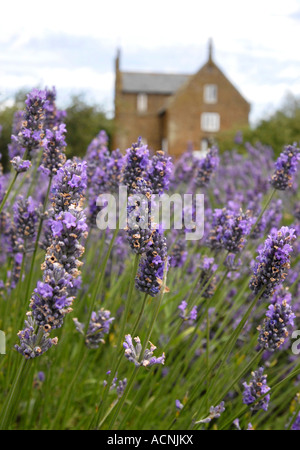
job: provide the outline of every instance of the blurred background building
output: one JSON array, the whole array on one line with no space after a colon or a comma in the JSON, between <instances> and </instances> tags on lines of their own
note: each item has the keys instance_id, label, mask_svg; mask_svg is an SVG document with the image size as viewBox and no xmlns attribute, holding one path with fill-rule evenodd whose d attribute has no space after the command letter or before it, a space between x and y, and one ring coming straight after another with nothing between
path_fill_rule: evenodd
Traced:
<instances>
[{"instance_id":1,"label":"blurred background building","mask_svg":"<svg viewBox=\"0 0 300 450\"><path fill-rule=\"evenodd\" d=\"M217 140L219 133L239 127L243 127L248 125L250 105L219 68L213 58L213 52L212 41L209 41L207 61L195 75L158 73L134 72L122 71L120 67L120 50L118 50L115 62L115 131L113 142L113 148L127 148L141 135L144 143L155 150L162 149L175 157L180 155L186 148L189 141L196 152L205 153L207 147Z\"/></svg>"}]
</instances>

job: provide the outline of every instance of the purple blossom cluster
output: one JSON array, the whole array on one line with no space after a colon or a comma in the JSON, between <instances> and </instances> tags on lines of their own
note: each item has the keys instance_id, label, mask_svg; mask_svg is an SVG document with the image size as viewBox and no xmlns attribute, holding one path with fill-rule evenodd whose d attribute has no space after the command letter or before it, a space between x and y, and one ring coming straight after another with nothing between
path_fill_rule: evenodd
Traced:
<instances>
[{"instance_id":1,"label":"purple blossom cluster","mask_svg":"<svg viewBox=\"0 0 300 450\"><path fill-rule=\"evenodd\" d=\"M165 191L169 190L170 177L173 169L173 165L171 157L167 157L163 151L157 151L150 161L150 166L148 172L148 178L151 183L152 189L153 194L157 194L162 195Z\"/></svg>"},{"instance_id":2,"label":"purple blossom cluster","mask_svg":"<svg viewBox=\"0 0 300 450\"><path fill-rule=\"evenodd\" d=\"M183 237L182 239L178 239L174 244L170 252L170 266L174 268L182 268L187 259L188 254L187 249L187 242Z\"/></svg>"},{"instance_id":3,"label":"purple blossom cluster","mask_svg":"<svg viewBox=\"0 0 300 450\"><path fill-rule=\"evenodd\" d=\"M73 318L77 331L84 335L85 335L85 340L86 346L91 349L95 349L99 348L99 345L105 343L104 338L105 334L109 334L110 327L115 317L110 317L111 314L110 311L102 309L97 312L92 312L91 318L89 324L86 334L84 333L84 329L85 325L79 322L77 318Z\"/></svg>"},{"instance_id":4,"label":"purple blossom cluster","mask_svg":"<svg viewBox=\"0 0 300 450\"><path fill-rule=\"evenodd\" d=\"M161 364L163 365L165 361L165 354L157 358L153 354L156 348L150 341L150 349L146 348L146 349L143 355L141 355L142 349L141 341L139 337L134 337L135 345L133 343L131 335L125 335L125 341L123 344L125 351L125 357L136 366L150 367L154 365Z\"/></svg>"},{"instance_id":5,"label":"purple blossom cluster","mask_svg":"<svg viewBox=\"0 0 300 450\"><path fill-rule=\"evenodd\" d=\"M292 182L293 176L297 170L298 161L300 160L300 149L294 144L285 147L283 151L280 155L276 162L275 167L275 172L272 177L270 182L273 187L278 190L285 190L292 187Z\"/></svg>"},{"instance_id":6,"label":"purple blossom cluster","mask_svg":"<svg viewBox=\"0 0 300 450\"><path fill-rule=\"evenodd\" d=\"M142 141L140 137L137 142L138 143L133 144L130 149L127 149L125 163L123 171L121 183L126 186L128 190L128 194L132 194L137 187L137 184L139 180L146 177L146 171L148 167L149 163L149 151L146 145L142 145Z\"/></svg>"},{"instance_id":7,"label":"purple blossom cluster","mask_svg":"<svg viewBox=\"0 0 300 450\"><path fill-rule=\"evenodd\" d=\"M253 221L248 212L244 213L241 211L237 212L229 209L224 208L222 209L216 209L213 214L212 225L208 239L209 246L213 249L216 250L224 249L232 253L240 253L245 246L246 242L246 236L249 235Z\"/></svg>"},{"instance_id":8,"label":"purple blossom cluster","mask_svg":"<svg viewBox=\"0 0 300 450\"><path fill-rule=\"evenodd\" d=\"M15 156L11 161L12 166L15 171L19 174L20 173L27 172L31 166L31 162L28 160L24 160L19 156Z\"/></svg>"},{"instance_id":9,"label":"purple blossom cluster","mask_svg":"<svg viewBox=\"0 0 300 450\"><path fill-rule=\"evenodd\" d=\"M259 251L259 255L256 259L256 262L253 269L253 274L249 286L252 291L257 295L261 290L263 297L268 298L274 293L276 286L281 285L285 279L290 266L290 257L293 249L291 245L296 238L294 228L282 227L278 230L272 230L265 242L263 247Z\"/></svg>"},{"instance_id":10,"label":"purple blossom cluster","mask_svg":"<svg viewBox=\"0 0 300 450\"><path fill-rule=\"evenodd\" d=\"M15 345L16 350L26 358L24 359L33 359L40 356L52 347L52 346L57 344L58 340L57 338L50 338L48 332L44 332L41 327L36 334L36 325L33 319L32 320L31 312L27 312L27 318L25 321L25 328L17 333L20 340L20 345Z\"/></svg>"},{"instance_id":11,"label":"purple blossom cluster","mask_svg":"<svg viewBox=\"0 0 300 450\"><path fill-rule=\"evenodd\" d=\"M195 185L197 188L201 188L206 187L209 183L213 174L217 169L219 165L220 160L218 156L218 149L216 146L212 146L208 151L205 157L200 159L197 164L196 168Z\"/></svg>"},{"instance_id":12,"label":"purple blossom cluster","mask_svg":"<svg viewBox=\"0 0 300 450\"><path fill-rule=\"evenodd\" d=\"M213 406L211 406L210 411L210 413L208 417L199 421L195 422L196 424L198 423L202 423L204 424L209 423L214 419L216 419L220 417L221 415L225 410L225 403L223 400L220 404L215 407Z\"/></svg>"},{"instance_id":13,"label":"purple blossom cluster","mask_svg":"<svg viewBox=\"0 0 300 450\"><path fill-rule=\"evenodd\" d=\"M142 179L137 182L136 188L132 190L132 194L128 197L127 216L127 240L133 252L140 255L144 254L152 243L152 236L153 232L152 228L151 213L152 189L150 183Z\"/></svg>"},{"instance_id":14,"label":"purple blossom cluster","mask_svg":"<svg viewBox=\"0 0 300 450\"><path fill-rule=\"evenodd\" d=\"M40 168L43 172L49 176L54 176L57 172L64 164L66 160L65 151L66 144L65 140L65 136L66 128L65 124L60 124L59 127L55 127L51 129L53 130L47 129L46 132L46 136L43 142L44 149L41 163Z\"/></svg>"},{"instance_id":15,"label":"purple blossom cluster","mask_svg":"<svg viewBox=\"0 0 300 450\"><path fill-rule=\"evenodd\" d=\"M22 148L21 144L17 138L16 138L21 131L22 127L23 120L23 116L24 112L22 111L16 111L14 114L12 129L11 143L9 144L8 145L8 151L10 160L12 160L17 156L22 157L24 152L24 148Z\"/></svg>"},{"instance_id":16,"label":"purple blossom cluster","mask_svg":"<svg viewBox=\"0 0 300 450\"><path fill-rule=\"evenodd\" d=\"M32 151L39 147L43 147L43 140L45 136L44 126L45 116L45 109L48 105L48 101L46 98L46 91L44 90L33 89L27 96L25 103L26 107L22 117L22 125L21 129L17 135L12 135L12 138L22 150L22 154L27 151L29 156L31 155Z\"/></svg>"},{"instance_id":17,"label":"purple blossom cluster","mask_svg":"<svg viewBox=\"0 0 300 450\"><path fill-rule=\"evenodd\" d=\"M46 98L47 102L45 106L45 110L44 129L47 130L58 130L66 116L66 112L57 109L56 102L56 90L54 86L52 89L46 89Z\"/></svg>"},{"instance_id":18,"label":"purple blossom cluster","mask_svg":"<svg viewBox=\"0 0 300 450\"><path fill-rule=\"evenodd\" d=\"M193 307L189 314L187 314L187 309L188 305L186 301L184 299L177 308L180 310L180 318L186 321L190 321L193 322L196 320L197 320L197 306L193 306Z\"/></svg>"},{"instance_id":19,"label":"purple blossom cluster","mask_svg":"<svg viewBox=\"0 0 300 450\"><path fill-rule=\"evenodd\" d=\"M115 150L110 153L107 146L108 144L108 137L104 130L101 130L97 137L93 139L87 150L86 158L88 179L89 215L89 223L92 227L96 225L96 217L99 211L99 207L97 205L98 196L104 193L113 193L117 192L120 182L125 159L119 149Z\"/></svg>"},{"instance_id":20,"label":"purple blossom cluster","mask_svg":"<svg viewBox=\"0 0 300 450\"><path fill-rule=\"evenodd\" d=\"M294 327L294 320L296 316L292 311L291 307L285 299L280 303L276 303L269 306L265 319L262 326L258 327L259 333L258 342L261 347L272 352L278 349L282 346L289 335L288 327Z\"/></svg>"},{"instance_id":21,"label":"purple blossom cluster","mask_svg":"<svg viewBox=\"0 0 300 450\"><path fill-rule=\"evenodd\" d=\"M135 279L135 285L138 290L154 297L160 292L163 285L163 280L164 272L167 261L167 247L166 240L161 229L158 229L153 231L150 244L141 259L139 265L138 272Z\"/></svg>"},{"instance_id":22,"label":"purple blossom cluster","mask_svg":"<svg viewBox=\"0 0 300 450\"><path fill-rule=\"evenodd\" d=\"M243 403L247 405L251 406L251 411L255 413L261 409L267 412L270 399L270 395L266 393L269 392L270 388L267 384L267 376L263 374L265 368L261 367L256 371L252 372L252 378L248 385L245 381L243 384L244 388L243 397ZM262 399L259 398L265 395Z\"/></svg>"},{"instance_id":23,"label":"purple blossom cluster","mask_svg":"<svg viewBox=\"0 0 300 450\"><path fill-rule=\"evenodd\" d=\"M84 248L80 243L81 238L85 236L87 232L86 217L82 210L83 193L86 179L86 164L68 161L63 167L59 169L54 182L53 208L55 212L49 221L50 227L49 246L46 252L45 260L42 266L43 274L43 281L38 283L32 295L30 303L32 323L28 336L27 327L19 333L20 345L15 348L27 358L34 358L51 347L46 344L40 353L34 352L28 353L26 350L31 342L39 341L52 342L48 337L48 333L52 330L62 326L65 315L72 311L73 295L80 273L79 269L82 263L79 259L84 252Z\"/></svg>"}]
</instances>

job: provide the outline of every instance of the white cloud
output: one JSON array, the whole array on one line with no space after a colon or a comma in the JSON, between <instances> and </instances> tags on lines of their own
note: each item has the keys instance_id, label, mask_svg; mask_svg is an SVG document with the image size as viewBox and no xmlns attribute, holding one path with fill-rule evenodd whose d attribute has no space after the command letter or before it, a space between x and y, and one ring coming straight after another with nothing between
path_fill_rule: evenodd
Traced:
<instances>
[{"instance_id":1,"label":"white cloud","mask_svg":"<svg viewBox=\"0 0 300 450\"><path fill-rule=\"evenodd\" d=\"M192 73L204 63L207 57L207 42L209 37L213 38L215 46L215 60L229 78L253 105L251 117L256 118L260 110L271 102L277 104L289 88L295 94L300 94L299 83L300 54L298 50L300 39L299 14L300 6L298 0L253 0L249 2L238 0L188 0L184 3L180 0L154 0L146 3L139 0L107 0L51 0L50 4L35 0L7 2L1 13L0 44L0 90L11 90L38 84L56 85L58 90L87 90L96 98L112 107L113 89L113 62L115 47L122 45L122 68L130 70L172 71L186 73Z\"/></svg>"}]
</instances>

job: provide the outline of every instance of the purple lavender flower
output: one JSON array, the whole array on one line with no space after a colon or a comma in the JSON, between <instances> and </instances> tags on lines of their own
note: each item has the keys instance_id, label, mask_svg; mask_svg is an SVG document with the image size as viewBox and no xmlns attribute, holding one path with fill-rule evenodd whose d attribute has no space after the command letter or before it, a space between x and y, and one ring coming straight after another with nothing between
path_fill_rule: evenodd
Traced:
<instances>
[{"instance_id":1,"label":"purple lavender flower","mask_svg":"<svg viewBox=\"0 0 300 450\"><path fill-rule=\"evenodd\" d=\"M201 273L199 281L200 286L202 286L201 290L205 287L205 291L201 293L202 297L207 298L211 298L214 294L216 287L216 279L213 275L216 271L218 267L214 262L214 258L212 257L210 258L206 256L203 256L202 260L200 262L200 267Z\"/></svg>"},{"instance_id":2,"label":"purple lavender flower","mask_svg":"<svg viewBox=\"0 0 300 450\"><path fill-rule=\"evenodd\" d=\"M175 243L170 253L170 266L179 268L183 267L184 264L187 258L188 253L187 250L187 243L185 239L178 239Z\"/></svg>"},{"instance_id":3,"label":"purple lavender flower","mask_svg":"<svg viewBox=\"0 0 300 450\"><path fill-rule=\"evenodd\" d=\"M60 124L58 128L59 129L53 128L53 130L46 129L46 137L44 141L44 149L40 169L45 173L50 176L56 175L57 171L63 166L66 160L65 151L66 144L65 140L65 136L66 128L65 124Z\"/></svg>"},{"instance_id":4,"label":"purple lavender flower","mask_svg":"<svg viewBox=\"0 0 300 450\"><path fill-rule=\"evenodd\" d=\"M199 421L195 422L196 424L201 423L209 423L214 419L219 418L221 415L225 410L224 404L225 405L224 401L223 400L220 404L215 407L211 406L210 411L210 413L208 417Z\"/></svg>"},{"instance_id":5,"label":"purple lavender flower","mask_svg":"<svg viewBox=\"0 0 300 450\"><path fill-rule=\"evenodd\" d=\"M284 299L281 303L277 303L274 305L270 305L266 314L266 318L264 320L263 325L258 327L259 333L258 344L263 348L272 352L280 348L284 343L286 339L289 335L288 328L294 326L294 321L295 315L292 311L291 306Z\"/></svg>"},{"instance_id":6,"label":"purple lavender flower","mask_svg":"<svg viewBox=\"0 0 300 450\"><path fill-rule=\"evenodd\" d=\"M180 402L181 401L177 399L175 402L175 406L178 411L179 411L185 406Z\"/></svg>"},{"instance_id":7,"label":"purple lavender flower","mask_svg":"<svg viewBox=\"0 0 300 450\"><path fill-rule=\"evenodd\" d=\"M217 170L220 160L218 156L218 147L212 147L208 152L205 158L200 159L197 165L196 172L196 176L195 183L196 187L201 188L207 186L210 181L212 174Z\"/></svg>"},{"instance_id":8,"label":"purple lavender flower","mask_svg":"<svg viewBox=\"0 0 300 450\"><path fill-rule=\"evenodd\" d=\"M17 156L22 156L24 152L24 150L18 140L16 136L18 135L22 128L23 116L23 111L16 111L14 114L12 129L12 137L11 142L8 146L8 151L10 160Z\"/></svg>"},{"instance_id":9,"label":"purple lavender flower","mask_svg":"<svg viewBox=\"0 0 300 450\"><path fill-rule=\"evenodd\" d=\"M15 171L19 174L20 173L27 172L31 166L31 162L28 160L24 160L19 156L15 156L11 161L12 166Z\"/></svg>"},{"instance_id":10,"label":"purple lavender flower","mask_svg":"<svg viewBox=\"0 0 300 450\"><path fill-rule=\"evenodd\" d=\"M275 167L275 172L271 179L270 183L275 189L280 190L285 190L292 187L292 176L296 173L297 169L298 162L300 158L300 149L296 147L296 142L294 145L286 146L283 151L280 155L276 162Z\"/></svg>"},{"instance_id":11,"label":"purple lavender flower","mask_svg":"<svg viewBox=\"0 0 300 450\"><path fill-rule=\"evenodd\" d=\"M127 232L127 240L132 250L137 254L144 254L149 246L151 245L152 241L151 242L153 231L151 228L151 208L152 190L148 183L144 180L138 180L136 188L132 190L132 194L128 198L128 205L127 210L128 214L127 225L128 223Z\"/></svg>"},{"instance_id":12,"label":"purple lavender flower","mask_svg":"<svg viewBox=\"0 0 300 450\"><path fill-rule=\"evenodd\" d=\"M290 255L293 249L291 245L296 238L294 229L286 227L281 227L279 231L273 229L265 242L263 248L259 251L259 255L253 269L253 274L249 286L252 291L257 294L264 289L262 296L266 298L270 297L274 292L275 287L281 284L286 277L288 269L290 268Z\"/></svg>"},{"instance_id":13,"label":"purple lavender flower","mask_svg":"<svg viewBox=\"0 0 300 450\"><path fill-rule=\"evenodd\" d=\"M14 213L14 223L12 229L13 233L12 237L14 241L13 247L19 252L24 251L33 243L36 233L36 227L38 218L36 205L32 198L24 199L21 195L15 203L13 207Z\"/></svg>"},{"instance_id":14,"label":"purple lavender flower","mask_svg":"<svg viewBox=\"0 0 300 450\"><path fill-rule=\"evenodd\" d=\"M127 186L129 195L137 188L137 181L144 177L146 171L149 164L149 151L146 145L142 145L141 138L139 138L137 143L133 144L131 148L126 150L126 156L122 179L122 184Z\"/></svg>"},{"instance_id":15,"label":"purple lavender flower","mask_svg":"<svg viewBox=\"0 0 300 450\"><path fill-rule=\"evenodd\" d=\"M62 268L57 264L53 264L53 270L47 270L45 274L43 282L38 281L37 285L31 298L30 305L35 322L40 327L42 327L46 333L52 329L60 328L62 326L65 315L72 311L71 306L73 302L74 298L69 295L69 291L72 286L72 277Z\"/></svg>"},{"instance_id":16,"label":"purple lavender flower","mask_svg":"<svg viewBox=\"0 0 300 450\"><path fill-rule=\"evenodd\" d=\"M124 165L125 159L120 150L116 149L116 150L112 151L109 160L108 160L106 165L107 179L108 184L107 188L108 188L110 192L115 192L117 191L121 181L122 171Z\"/></svg>"},{"instance_id":17,"label":"purple lavender flower","mask_svg":"<svg viewBox=\"0 0 300 450\"><path fill-rule=\"evenodd\" d=\"M23 116L22 127L17 136L13 135L12 139L17 141L20 146L28 151L28 155L30 156L32 151L42 145L42 141L45 135L44 130L45 109L48 103L46 99L46 91L35 89L33 89L27 96L25 103L26 107Z\"/></svg>"},{"instance_id":18,"label":"purple lavender flower","mask_svg":"<svg viewBox=\"0 0 300 450\"><path fill-rule=\"evenodd\" d=\"M151 158L150 165L148 172L148 178L151 183L153 193L156 194L162 195L165 191L169 190L169 183L170 177L172 173L173 168L173 164L171 160L171 157L167 157L163 151L157 151L155 155Z\"/></svg>"},{"instance_id":19,"label":"purple lavender flower","mask_svg":"<svg viewBox=\"0 0 300 450\"><path fill-rule=\"evenodd\" d=\"M159 293L162 287L163 281L164 270L167 257L167 249L166 240L161 230L154 230L151 244L140 262L138 272L135 279L135 285L138 290L146 293L153 297Z\"/></svg>"},{"instance_id":20,"label":"purple lavender flower","mask_svg":"<svg viewBox=\"0 0 300 450\"><path fill-rule=\"evenodd\" d=\"M125 335L125 342L122 344L125 349L125 357L131 362L138 366L150 367L157 364L164 364L165 360L165 355L163 352L162 356L158 357L153 356L153 352L157 349L150 341L150 349L146 349L141 359L142 345L139 337L135 337L134 340L136 344L133 344L131 335Z\"/></svg>"},{"instance_id":21,"label":"purple lavender flower","mask_svg":"<svg viewBox=\"0 0 300 450\"><path fill-rule=\"evenodd\" d=\"M78 260L84 252L84 248L79 242L82 237L86 237L87 231L86 216L82 211L71 207L70 210L56 215L54 219L51 222L51 228L53 235L52 245L48 249L43 266L43 269L47 268L52 270L54 263L58 263L70 274L75 278L79 275L78 268L81 264Z\"/></svg>"},{"instance_id":22,"label":"purple lavender flower","mask_svg":"<svg viewBox=\"0 0 300 450\"><path fill-rule=\"evenodd\" d=\"M85 342L87 347L91 349L95 349L99 348L99 345L105 343L104 339L104 335L109 333L110 327L115 317L110 317L111 314L110 311L102 309L97 312L92 312L91 318L85 338ZM77 318L73 318L77 331L84 335L84 324L79 322Z\"/></svg>"},{"instance_id":23,"label":"purple lavender flower","mask_svg":"<svg viewBox=\"0 0 300 450\"><path fill-rule=\"evenodd\" d=\"M251 405L251 411L256 412L261 409L265 411L269 410L268 409L268 405L270 400L270 396L267 392L271 389L267 385L267 376L263 374L264 368L262 367L257 370L259 371L252 372L252 379L248 385L245 381L243 384L244 388L243 399L243 403L247 405ZM265 394L267 394L262 400L260 397Z\"/></svg>"},{"instance_id":24,"label":"purple lavender flower","mask_svg":"<svg viewBox=\"0 0 300 450\"><path fill-rule=\"evenodd\" d=\"M188 315L187 314L187 307L188 305L186 301L184 299L177 308L181 311L180 313L180 317L181 319L193 322L197 319L197 308L195 305L192 309Z\"/></svg>"},{"instance_id":25,"label":"purple lavender flower","mask_svg":"<svg viewBox=\"0 0 300 450\"><path fill-rule=\"evenodd\" d=\"M56 214L62 211L66 211L71 207L75 208L82 204L83 198L83 194L87 186L87 163L68 160L63 167L59 168L55 177L52 189L52 205Z\"/></svg>"},{"instance_id":26,"label":"purple lavender flower","mask_svg":"<svg viewBox=\"0 0 300 450\"><path fill-rule=\"evenodd\" d=\"M246 241L246 236L251 232L252 220L248 212L244 213L242 211L238 212L223 208L225 209L216 209L213 215L212 229L211 229L209 237L209 245L214 249L224 248L232 253L239 253L244 248Z\"/></svg>"},{"instance_id":27,"label":"purple lavender flower","mask_svg":"<svg viewBox=\"0 0 300 450\"><path fill-rule=\"evenodd\" d=\"M20 340L20 345L15 345L15 349L27 359L33 359L41 355L54 345L56 345L58 341L57 337L51 339L48 332L44 332L42 328L38 329L37 334L35 331L36 325L32 317L30 311L27 315L27 320L25 320L25 327L23 330L19 331L18 336Z\"/></svg>"},{"instance_id":28,"label":"purple lavender flower","mask_svg":"<svg viewBox=\"0 0 300 450\"><path fill-rule=\"evenodd\" d=\"M45 106L45 112L44 129L47 130L55 130L59 129L63 119L65 119L66 115L66 112L64 111L57 110L56 103L56 90L54 86L51 91L51 89L46 89L46 98L47 102Z\"/></svg>"}]
</instances>

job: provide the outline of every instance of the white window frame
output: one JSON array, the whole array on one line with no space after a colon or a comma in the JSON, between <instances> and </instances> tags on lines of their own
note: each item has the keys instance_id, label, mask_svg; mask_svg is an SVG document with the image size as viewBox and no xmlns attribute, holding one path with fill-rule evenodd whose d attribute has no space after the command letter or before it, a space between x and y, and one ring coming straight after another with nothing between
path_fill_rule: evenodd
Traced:
<instances>
[{"instance_id":1,"label":"white window frame","mask_svg":"<svg viewBox=\"0 0 300 450\"><path fill-rule=\"evenodd\" d=\"M147 94L143 93L139 93L137 96L137 110L139 113L143 113L147 111L148 107L148 98Z\"/></svg>"},{"instance_id":2,"label":"white window frame","mask_svg":"<svg viewBox=\"0 0 300 450\"><path fill-rule=\"evenodd\" d=\"M219 113L210 112L206 112L201 114L201 118L200 122L201 130L207 132L218 132L220 129L220 117Z\"/></svg>"},{"instance_id":3,"label":"white window frame","mask_svg":"<svg viewBox=\"0 0 300 450\"><path fill-rule=\"evenodd\" d=\"M168 151L168 142L167 138L163 138L162 141L162 149L167 155Z\"/></svg>"},{"instance_id":4,"label":"white window frame","mask_svg":"<svg viewBox=\"0 0 300 450\"><path fill-rule=\"evenodd\" d=\"M218 89L217 85L213 84L206 84L205 86L204 84L204 89L203 93L204 97L204 102L207 104L216 104L218 100Z\"/></svg>"}]
</instances>

